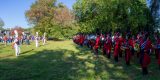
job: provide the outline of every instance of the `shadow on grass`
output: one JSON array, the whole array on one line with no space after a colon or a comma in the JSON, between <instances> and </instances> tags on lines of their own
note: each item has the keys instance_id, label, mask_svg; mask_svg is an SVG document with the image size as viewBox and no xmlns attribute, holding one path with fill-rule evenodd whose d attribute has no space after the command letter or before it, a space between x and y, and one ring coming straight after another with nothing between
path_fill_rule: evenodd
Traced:
<instances>
[{"instance_id":1,"label":"shadow on grass","mask_svg":"<svg viewBox=\"0 0 160 80\"><path fill-rule=\"evenodd\" d=\"M91 53L90 49L83 48L78 46L75 47L80 51L78 52L77 52L70 50L65 49L53 50L44 50L39 52L35 52L35 54L27 56L21 56L15 59L4 59L0 60L0 80L125 80L142 79L140 75L140 70L136 67L138 66L131 66L127 67L124 63L121 63L122 61L119 63L115 63L112 58L111 60L110 60L100 55L101 56L97 59L94 59L92 54Z\"/></svg>"},{"instance_id":2,"label":"shadow on grass","mask_svg":"<svg viewBox=\"0 0 160 80\"><path fill-rule=\"evenodd\" d=\"M20 54L25 54L33 51L35 49L31 49L31 50L26 51Z\"/></svg>"},{"instance_id":3,"label":"shadow on grass","mask_svg":"<svg viewBox=\"0 0 160 80\"><path fill-rule=\"evenodd\" d=\"M0 42L0 49L2 49L6 47L5 44L1 44ZM9 46L8 44L7 46Z\"/></svg>"},{"instance_id":4,"label":"shadow on grass","mask_svg":"<svg viewBox=\"0 0 160 80\"><path fill-rule=\"evenodd\" d=\"M95 65L94 68L95 74L95 78L93 79L111 80L109 79L114 80L159 80L159 75L157 74L160 74L160 70L158 70L157 63L156 64L157 60L153 57L155 56L150 56L152 57L152 61L149 67L149 75L144 76L143 74L142 76L141 69L139 62L139 59L135 56L137 55L132 56L131 63L130 67L129 65L128 67L125 63L124 56L124 52L123 54L123 58L119 58L119 62L118 63L114 61L113 56L113 52L112 55L111 59L109 59L102 55L101 49L100 48L99 58L95 59L93 59L89 61L91 63ZM92 54L93 52L93 51L86 47L79 47L77 44L76 48L79 49L80 52L78 53L84 53L89 50L90 50ZM89 60L89 59L90 58L86 59L87 60Z\"/></svg>"},{"instance_id":5,"label":"shadow on grass","mask_svg":"<svg viewBox=\"0 0 160 80\"><path fill-rule=\"evenodd\" d=\"M63 39L53 38L48 38L49 41L65 41Z\"/></svg>"},{"instance_id":6,"label":"shadow on grass","mask_svg":"<svg viewBox=\"0 0 160 80\"><path fill-rule=\"evenodd\" d=\"M72 69L73 62L72 64L70 60L64 60L64 53L74 53L73 51L61 50L54 51L52 50L42 50L44 51L36 52L36 54L28 56L21 56L16 59L6 59L0 60L0 71L1 75L0 76L0 80L32 80L58 80L71 79L71 76L69 75L74 75L74 74L70 72L74 71Z\"/></svg>"}]
</instances>

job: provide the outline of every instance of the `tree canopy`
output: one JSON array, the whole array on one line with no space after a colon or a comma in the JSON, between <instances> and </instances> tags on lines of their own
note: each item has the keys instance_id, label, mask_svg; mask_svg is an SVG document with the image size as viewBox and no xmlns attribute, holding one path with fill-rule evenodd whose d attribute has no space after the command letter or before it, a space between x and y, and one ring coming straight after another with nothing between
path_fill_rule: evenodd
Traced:
<instances>
[{"instance_id":1,"label":"tree canopy","mask_svg":"<svg viewBox=\"0 0 160 80\"><path fill-rule=\"evenodd\" d=\"M67 38L71 36L71 35L75 33L73 31L74 27L74 24L73 26L74 20L74 16L71 10L69 10L66 6L61 3L60 2L57 6L56 4L56 0L37 0L33 5L32 3L31 9L26 12L26 16L29 23L34 25L35 30L40 32L40 34L44 34L42 33L47 32L48 34L48 36L50 36L58 38L63 38L67 37Z\"/></svg>"},{"instance_id":2,"label":"tree canopy","mask_svg":"<svg viewBox=\"0 0 160 80\"><path fill-rule=\"evenodd\" d=\"M154 22L154 27L159 28L160 26L160 0L149 0L150 5L149 6L151 12Z\"/></svg>"},{"instance_id":3,"label":"tree canopy","mask_svg":"<svg viewBox=\"0 0 160 80\"><path fill-rule=\"evenodd\" d=\"M138 32L138 30L153 30L153 26L152 28L153 23L153 19L148 7L147 8L146 1L144 0L77 0L77 1L74 5L74 11L77 19L81 26L81 30L79 31L86 32L92 32L96 30L96 28L99 28L104 32L111 30L115 31L118 29L119 29L123 32L124 32L129 29L130 29L134 32Z\"/></svg>"},{"instance_id":4,"label":"tree canopy","mask_svg":"<svg viewBox=\"0 0 160 80\"><path fill-rule=\"evenodd\" d=\"M87 33L95 32L98 27L102 32L115 31L120 30L121 32L125 32L129 30L135 33L139 32L140 30L143 31L148 31L153 32L159 26L157 17L159 17L158 13L160 4L159 0L77 0L75 4L73 6L73 10L70 10L62 3L57 4L57 0L37 0L30 8L30 10L26 11L26 17L29 23L33 25L34 26L34 30L40 32L41 35L45 32L47 32L49 37L50 36L58 38L68 38L72 36L74 34L78 32L82 32ZM148 2L146 1L149 1L149 5L148 7Z\"/></svg>"}]
</instances>

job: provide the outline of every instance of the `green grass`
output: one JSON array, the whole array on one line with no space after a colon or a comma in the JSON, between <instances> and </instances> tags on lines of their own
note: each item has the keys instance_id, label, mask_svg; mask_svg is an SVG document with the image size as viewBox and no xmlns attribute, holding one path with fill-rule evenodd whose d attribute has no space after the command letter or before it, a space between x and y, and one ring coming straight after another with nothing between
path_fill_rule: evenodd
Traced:
<instances>
[{"instance_id":1,"label":"green grass","mask_svg":"<svg viewBox=\"0 0 160 80\"><path fill-rule=\"evenodd\" d=\"M83 47L83 48L76 45L70 41L59 41L53 42L55 41L50 41L44 46L40 46L39 48L35 48L35 46L33 42L32 45L27 46L25 45L21 46L21 50L22 52L20 56L19 57L15 57L14 51L15 50L11 49L11 46L3 47L2 43L1 45L0 43L0 80L158 80L159 78L160 70L158 70L156 62L153 55L151 64L149 67L149 75L145 76L142 75L141 72L140 66L136 57L132 58L132 61L131 66L126 66L124 60L125 59L120 59L120 62L116 63L113 59L108 59L101 55L100 55L98 59L93 58L93 53L90 49Z\"/></svg>"}]
</instances>

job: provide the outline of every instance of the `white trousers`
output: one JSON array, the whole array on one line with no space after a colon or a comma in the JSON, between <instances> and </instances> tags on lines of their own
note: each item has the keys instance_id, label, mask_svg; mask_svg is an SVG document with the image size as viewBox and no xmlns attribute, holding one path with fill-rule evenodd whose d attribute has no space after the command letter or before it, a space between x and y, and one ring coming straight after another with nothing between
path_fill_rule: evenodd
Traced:
<instances>
[{"instance_id":1,"label":"white trousers","mask_svg":"<svg viewBox=\"0 0 160 80\"><path fill-rule=\"evenodd\" d=\"M45 45L46 41L46 39L43 39L43 45Z\"/></svg>"},{"instance_id":2,"label":"white trousers","mask_svg":"<svg viewBox=\"0 0 160 80\"><path fill-rule=\"evenodd\" d=\"M19 45L16 44L14 45L15 51L16 56L19 56L20 52L20 48Z\"/></svg>"},{"instance_id":3,"label":"white trousers","mask_svg":"<svg viewBox=\"0 0 160 80\"><path fill-rule=\"evenodd\" d=\"M36 46L37 48L39 46L38 41L39 40L35 40Z\"/></svg>"}]
</instances>

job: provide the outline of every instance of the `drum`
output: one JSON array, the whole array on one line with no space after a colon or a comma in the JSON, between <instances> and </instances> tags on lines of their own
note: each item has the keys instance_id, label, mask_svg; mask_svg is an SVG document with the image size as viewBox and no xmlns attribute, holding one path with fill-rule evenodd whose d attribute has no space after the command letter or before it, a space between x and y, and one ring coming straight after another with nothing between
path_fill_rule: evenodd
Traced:
<instances>
[{"instance_id":1,"label":"drum","mask_svg":"<svg viewBox=\"0 0 160 80\"><path fill-rule=\"evenodd\" d=\"M134 50L138 52L139 50L140 52L140 48L138 43L137 42L134 46Z\"/></svg>"}]
</instances>

